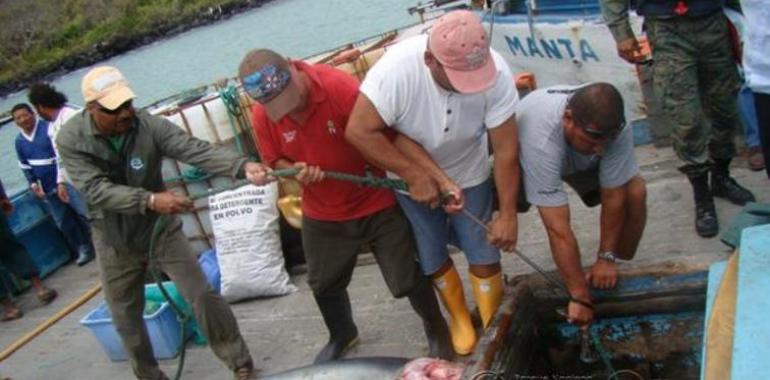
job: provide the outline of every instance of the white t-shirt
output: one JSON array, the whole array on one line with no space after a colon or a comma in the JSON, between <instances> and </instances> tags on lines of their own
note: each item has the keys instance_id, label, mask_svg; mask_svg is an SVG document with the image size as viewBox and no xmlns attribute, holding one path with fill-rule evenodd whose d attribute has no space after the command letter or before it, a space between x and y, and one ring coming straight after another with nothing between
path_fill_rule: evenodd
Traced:
<instances>
[{"instance_id":1,"label":"white t-shirt","mask_svg":"<svg viewBox=\"0 0 770 380\"><path fill-rule=\"evenodd\" d=\"M639 172L633 149L633 132L631 126L627 126L607 147L602 156L581 154L569 146L565 137L562 119L570 92L580 86L556 86L537 90L529 94L520 102L516 117L519 135L522 175L527 201L537 206L554 207L566 205L569 200L563 186L563 178L574 173L598 169L599 181L601 188L612 188L624 185Z\"/></svg>"},{"instance_id":2,"label":"white t-shirt","mask_svg":"<svg viewBox=\"0 0 770 380\"><path fill-rule=\"evenodd\" d=\"M56 142L56 137L63 124L80 111L81 109L68 105L65 105L59 112L56 119L49 124L48 134L57 158L56 167L57 165L57 183L70 183L70 180L66 173L64 168L61 164L59 157L60 157Z\"/></svg>"},{"instance_id":3,"label":"white t-shirt","mask_svg":"<svg viewBox=\"0 0 770 380\"><path fill-rule=\"evenodd\" d=\"M770 18L770 7L766 0L741 0L741 6L745 19L748 35L743 51L744 53L743 61L746 74L747 83L751 89L755 92L766 94L770 94L770 53L770 28L767 27L767 23Z\"/></svg>"},{"instance_id":4,"label":"white t-shirt","mask_svg":"<svg viewBox=\"0 0 770 380\"><path fill-rule=\"evenodd\" d=\"M445 90L436 83L424 61L424 55L427 45L427 35L419 35L403 41L391 47L367 74L360 90L373 104L386 124L419 143L442 169L451 178L462 188L468 188L480 184L489 177L487 130L498 127L514 114L519 99L510 69L498 52L492 51L498 75L496 84L487 91L476 94L462 94ZM396 176L388 173L391 178Z\"/></svg>"}]
</instances>

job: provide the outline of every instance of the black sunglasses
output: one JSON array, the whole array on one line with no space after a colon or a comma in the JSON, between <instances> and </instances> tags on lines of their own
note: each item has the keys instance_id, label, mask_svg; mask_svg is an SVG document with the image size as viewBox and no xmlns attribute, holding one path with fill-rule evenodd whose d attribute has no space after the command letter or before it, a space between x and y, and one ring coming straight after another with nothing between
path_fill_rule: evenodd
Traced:
<instances>
[{"instance_id":1,"label":"black sunglasses","mask_svg":"<svg viewBox=\"0 0 770 380\"><path fill-rule=\"evenodd\" d=\"M110 110L104 107L97 103L99 107L99 110L104 113L110 115L116 115L123 111L123 110L132 108L132 100L128 100L113 110Z\"/></svg>"}]
</instances>

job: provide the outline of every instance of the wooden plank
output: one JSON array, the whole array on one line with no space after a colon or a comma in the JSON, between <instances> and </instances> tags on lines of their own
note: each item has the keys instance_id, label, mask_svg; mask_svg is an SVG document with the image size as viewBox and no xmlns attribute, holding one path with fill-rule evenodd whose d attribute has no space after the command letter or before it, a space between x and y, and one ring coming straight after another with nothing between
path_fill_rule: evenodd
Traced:
<instances>
[{"instance_id":1,"label":"wooden plank","mask_svg":"<svg viewBox=\"0 0 770 380\"><path fill-rule=\"evenodd\" d=\"M706 310L705 314L707 318L711 313L711 311L718 287L721 282L723 276L727 265L727 261L721 261L715 263L710 266L708 278L707 293Z\"/></svg>"},{"instance_id":2,"label":"wooden plank","mask_svg":"<svg viewBox=\"0 0 770 380\"><path fill-rule=\"evenodd\" d=\"M727 261L720 261L711 265L709 269L706 302L706 310L704 316L705 323L703 327L704 329L701 359L701 363L706 363L706 349L708 341L708 333L707 335L708 322L719 285L720 284L726 268ZM701 366L700 378L703 379L704 375L705 365Z\"/></svg>"},{"instance_id":3,"label":"wooden plank","mask_svg":"<svg viewBox=\"0 0 770 380\"><path fill-rule=\"evenodd\" d=\"M631 315L638 316L654 314L669 314L690 311L702 311L705 303L705 296L702 292L698 294L658 295L652 293L650 298L636 300L632 299L625 301L595 303L595 311L594 318L598 319L622 317ZM557 309L563 309L567 304L566 298L556 303L537 305L538 314L545 324L564 321L564 317L556 312Z\"/></svg>"},{"instance_id":4,"label":"wooden plank","mask_svg":"<svg viewBox=\"0 0 770 380\"><path fill-rule=\"evenodd\" d=\"M593 301L596 309L596 318L602 318L631 315L703 310L707 283L706 267L681 266L675 263L636 268L621 273L617 287L610 290L592 290ZM555 313L555 309L566 308L567 300L566 296L538 278L530 276L525 281L530 287L534 296L537 300L537 307L539 314L547 322L564 319Z\"/></svg>"},{"instance_id":5,"label":"wooden plank","mask_svg":"<svg viewBox=\"0 0 770 380\"><path fill-rule=\"evenodd\" d=\"M715 291L711 312L707 317L705 334L708 338L705 348L705 360L703 364L702 379L707 380L720 380L729 379L731 375L733 343L735 319L737 283L738 279L738 263L739 255L734 254L727 262L722 278Z\"/></svg>"},{"instance_id":6,"label":"wooden plank","mask_svg":"<svg viewBox=\"0 0 770 380\"><path fill-rule=\"evenodd\" d=\"M466 362L467 366L462 379L477 379L486 374L515 373L525 373L530 362L533 352L530 345L533 340L537 325L534 303L529 289L526 284L522 283L512 287L507 287L503 303L496 314L487 330L482 334L472 355Z\"/></svg>"},{"instance_id":7,"label":"wooden plank","mask_svg":"<svg viewBox=\"0 0 770 380\"><path fill-rule=\"evenodd\" d=\"M625 265L619 267L619 280L617 288L605 291L593 289L592 294L596 302L605 302L628 301L632 299L644 299L649 297L650 291L655 291L657 295L698 294L704 294L706 285L708 267L705 263L687 264L672 261L643 266ZM565 295L542 278L538 273L519 276L512 279L511 283L515 285L520 282L526 282L532 290L534 295L539 301L548 303L555 299L561 301L565 299ZM553 277L560 278L558 272L550 272Z\"/></svg>"},{"instance_id":8,"label":"wooden plank","mask_svg":"<svg viewBox=\"0 0 770 380\"><path fill-rule=\"evenodd\" d=\"M734 341L733 352L732 379L749 379L763 377L770 373L770 348L767 344L770 340L770 323L768 319L770 312L770 250L770 224L748 228L743 230L741 241L741 252L739 258Z\"/></svg>"}]
</instances>

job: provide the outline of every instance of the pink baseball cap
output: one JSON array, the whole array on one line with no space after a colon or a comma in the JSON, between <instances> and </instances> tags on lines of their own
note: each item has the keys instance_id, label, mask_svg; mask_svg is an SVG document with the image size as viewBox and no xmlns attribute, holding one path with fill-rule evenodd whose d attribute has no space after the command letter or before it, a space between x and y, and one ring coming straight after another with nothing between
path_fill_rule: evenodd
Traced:
<instances>
[{"instance_id":1,"label":"pink baseball cap","mask_svg":"<svg viewBox=\"0 0 770 380\"><path fill-rule=\"evenodd\" d=\"M456 90L462 93L476 93L484 91L492 87L496 80L497 71L490 50L488 37L478 17L470 11L464 10L456 10L446 14L435 22L430 32L428 44L429 50L444 68L450 82Z\"/></svg>"}]
</instances>

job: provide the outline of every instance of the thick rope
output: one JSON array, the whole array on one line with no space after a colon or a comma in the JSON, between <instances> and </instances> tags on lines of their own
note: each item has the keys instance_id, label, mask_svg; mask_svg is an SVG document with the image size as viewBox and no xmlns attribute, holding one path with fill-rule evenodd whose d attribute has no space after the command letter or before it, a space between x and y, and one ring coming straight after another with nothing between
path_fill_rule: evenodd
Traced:
<instances>
[{"instance_id":1,"label":"thick rope","mask_svg":"<svg viewBox=\"0 0 770 380\"><path fill-rule=\"evenodd\" d=\"M190 319L173 301L164 288L162 282L162 278L154 252L159 238L166 226L169 216L164 214L159 217L154 227L150 245L150 267L158 287L163 295L170 304L177 314L181 324L184 338L184 322ZM404 180L376 177L368 173L364 176L332 171L323 171L325 178L347 181L369 187L386 188L397 190L408 191L408 185ZM616 372L607 353L603 348L597 335L589 329L591 343L597 351L611 378L619 376L620 372ZM564 285L552 278L541 268L516 249L515 253L549 282L564 292L571 300L571 296ZM233 190L251 183L246 180L239 180L228 186L224 187L211 189L205 193L195 194L190 197L193 201L223 192ZM277 177L292 177L299 173L299 168L289 168L270 171L270 176ZM179 380L183 369L185 348L183 339L180 345L181 354L180 361L175 379ZM473 220L485 227L481 221Z\"/></svg>"},{"instance_id":2,"label":"thick rope","mask_svg":"<svg viewBox=\"0 0 770 380\"><path fill-rule=\"evenodd\" d=\"M324 176L327 178L350 182L369 187L384 188L407 191L408 190L408 186L405 181L398 179L392 179L373 176L370 172L363 176L355 175L346 173L330 171L324 171ZM269 175L276 177L292 177L299 173L299 169L295 168L288 168L286 169L280 169L272 171Z\"/></svg>"},{"instance_id":3,"label":"thick rope","mask_svg":"<svg viewBox=\"0 0 770 380\"><path fill-rule=\"evenodd\" d=\"M213 177L214 176L210 174L197 167L193 166L182 172L180 176L165 178L164 181L166 183L178 182L191 183L195 183L203 181Z\"/></svg>"}]
</instances>

